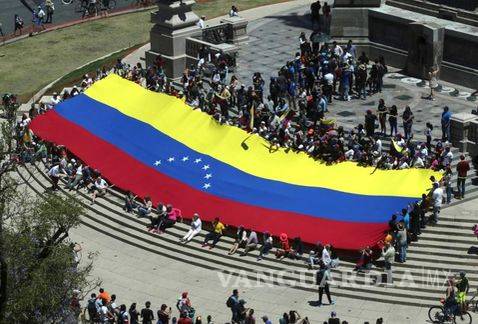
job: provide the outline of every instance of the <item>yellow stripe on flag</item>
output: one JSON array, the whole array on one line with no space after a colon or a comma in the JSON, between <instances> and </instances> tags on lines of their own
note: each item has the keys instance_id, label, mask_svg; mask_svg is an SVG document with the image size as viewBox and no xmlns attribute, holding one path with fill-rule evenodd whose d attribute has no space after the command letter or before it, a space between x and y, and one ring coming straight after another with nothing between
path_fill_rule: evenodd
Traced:
<instances>
[{"instance_id":1,"label":"yellow stripe on flag","mask_svg":"<svg viewBox=\"0 0 478 324\"><path fill-rule=\"evenodd\" d=\"M210 156L245 172L260 177L298 185L319 187L357 194L414 197L420 197L429 187L429 176L434 175L440 180L440 173L425 169L389 170L378 170L372 174L373 167L360 167L354 162L345 162L328 166L313 159L303 152L287 151L281 148L273 152L269 151L270 143L256 134L251 135L237 127L219 124L211 116L198 110L193 110L179 99L168 95L153 92L115 75L111 75L96 83L86 91L86 95L111 107L130 117L146 123L196 151ZM240 144L249 136L247 143L247 151Z\"/></svg>"}]
</instances>

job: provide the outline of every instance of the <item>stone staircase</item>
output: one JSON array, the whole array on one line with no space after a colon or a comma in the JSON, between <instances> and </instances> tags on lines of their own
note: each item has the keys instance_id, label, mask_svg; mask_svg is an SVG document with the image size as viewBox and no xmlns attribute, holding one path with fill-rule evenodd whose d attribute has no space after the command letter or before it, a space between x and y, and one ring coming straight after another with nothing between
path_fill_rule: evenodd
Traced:
<instances>
[{"instance_id":1,"label":"stone staircase","mask_svg":"<svg viewBox=\"0 0 478 324\"><path fill-rule=\"evenodd\" d=\"M216 248L212 250L202 248L201 243L204 238L205 230L196 237L188 244L184 245L178 241L190 227L185 223L178 223L164 234L160 235L149 233L146 228L150 221L122 211L123 193L113 190L104 198L99 198L94 205L90 205L88 196L84 190L77 192L68 192L61 190L64 195L73 195L79 199L85 208L85 212L82 218L82 224L100 233L114 238L148 252L160 255L195 266L251 280L255 286L258 276L265 285L287 285L294 289L312 292L317 290L314 277L315 271L307 270L304 260L277 260L271 255L260 261L256 261L258 251L252 251L248 256L242 257L237 254L231 256L226 253L233 242L232 238L224 236ZM468 249L477 241L470 228L477 222L470 217L455 218L448 216L442 216L438 225L425 228L418 242L414 242L409 246L407 262L394 264L394 275L395 285L365 285L375 273L379 276L383 271L375 267L370 276L353 272L354 262L341 260L338 268L332 270L334 296L413 306L427 306L436 305L444 292L443 283L447 276L463 270L467 272L473 291L478 287L478 256L467 254ZM18 175L34 194L43 195L50 183L42 164L18 167ZM470 184L466 190L473 190Z\"/></svg>"}]
</instances>

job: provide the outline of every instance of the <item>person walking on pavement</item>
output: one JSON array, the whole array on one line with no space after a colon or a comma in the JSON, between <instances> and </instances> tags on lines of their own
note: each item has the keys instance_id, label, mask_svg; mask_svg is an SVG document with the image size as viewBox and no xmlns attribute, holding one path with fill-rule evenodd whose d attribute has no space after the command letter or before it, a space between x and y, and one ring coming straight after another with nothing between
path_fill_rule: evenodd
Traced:
<instances>
[{"instance_id":1,"label":"person walking on pavement","mask_svg":"<svg viewBox=\"0 0 478 324\"><path fill-rule=\"evenodd\" d=\"M399 222L397 225L397 230L398 228L397 235L397 241L399 249L399 262L403 264L406 260L406 254L408 245L407 234L407 230L405 227L403 222Z\"/></svg>"},{"instance_id":2,"label":"person walking on pavement","mask_svg":"<svg viewBox=\"0 0 478 324\"><path fill-rule=\"evenodd\" d=\"M465 160L464 154L460 155L460 160L457 165L456 168L458 174L457 183L458 195L458 199L462 199L465 198L465 184L467 176L467 173L470 169L469 162Z\"/></svg>"},{"instance_id":3,"label":"person walking on pavement","mask_svg":"<svg viewBox=\"0 0 478 324\"><path fill-rule=\"evenodd\" d=\"M328 282L329 278L329 273L328 268L324 263L322 260L319 263L320 269L317 271L316 276L316 283L318 286L318 291L319 295L318 306L322 306L322 300L324 291L326 295L330 305L334 305L336 301L333 301L331 297L330 290Z\"/></svg>"},{"instance_id":4,"label":"person walking on pavement","mask_svg":"<svg viewBox=\"0 0 478 324\"><path fill-rule=\"evenodd\" d=\"M391 242L386 242L384 248L383 246L381 255L384 259L384 268L386 272L387 278L387 284L392 284L393 282L393 277L392 266L395 256L395 251L394 247L389 243Z\"/></svg>"},{"instance_id":5,"label":"person walking on pavement","mask_svg":"<svg viewBox=\"0 0 478 324\"><path fill-rule=\"evenodd\" d=\"M54 4L52 0L46 0L45 2L46 14L46 18L45 23L52 23L52 19L55 9L55 8Z\"/></svg>"},{"instance_id":6,"label":"person walking on pavement","mask_svg":"<svg viewBox=\"0 0 478 324\"><path fill-rule=\"evenodd\" d=\"M226 302L226 306L231 309L232 315L231 323L238 323L238 314L239 298L239 294L238 289L234 289L232 295L228 298Z\"/></svg>"},{"instance_id":7,"label":"person walking on pavement","mask_svg":"<svg viewBox=\"0 0 478 324\"><path fill-rule=\"evenodd\" d=\"M433 213L432 217L431 222L435 224L437 223L441 208L443 196L443 190L440 186L438 182L434 182L433 185L432 197L433 203Z\"/></svg>"},{"instance_id":8,"label":"person walking on pavement","mask_svg":"<svg viewBox=\"0 0 478 324\"><path fill-rule=\"evenodd\" d=\"M449 106L445 106L441 115L442 138L442 142L449 142L450 140L450 132L451 118L452 114L449 110Z\"/></svg>"}]
</instances>

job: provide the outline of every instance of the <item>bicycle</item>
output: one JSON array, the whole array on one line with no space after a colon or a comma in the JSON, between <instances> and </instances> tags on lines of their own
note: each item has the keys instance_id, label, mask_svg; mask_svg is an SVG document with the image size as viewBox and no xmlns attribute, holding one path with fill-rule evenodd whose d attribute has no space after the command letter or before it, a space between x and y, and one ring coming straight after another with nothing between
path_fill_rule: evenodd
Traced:
<instances>
[{"instance_id":1,"label":"bicycle","mask_svg":"<svg viewBox=\"0 0 478 324\"><path fill-rule=\"evenodd\" d=\"M95 5L91 4L89 0L61 0L62 3L66 5L70 5L74 2L76 2L75 9L76 12L89 12L87 13L91 14L94 12L98 13L99 12L103 9L111 10L115 9L117 5L117 1L115 0L111 0L107 1L107 8L105 8L104 3L102 0L97 0L96 4Z\"/></svg>"},{"instance_id":2,"label":"bicycle","mask_svg":"<svg viewBox=\"0 0 478 324\"><path fill-rule=\"evenodd\" d=\"M453 315L450 315L445 312L445 299L442 298L440 301L443 306L433 306L429 308L428 315L429 318L432 323L448 323L459 324L463 323L472 324L472 318L470 314L466 310L462 311L458 305Z\"/></svg>"},{"instance_id":3,"label":"bicycle","mask_svg":"<svg viewBox=\"0 0 478 324\"><path fill-rule=\"evenodd\" d=\"M477 287L477 291L473 296L467 303L468 307L471 307L472 311L476 313L477 311L478 313L478 289Z\"/></svg>"}]
</instances>

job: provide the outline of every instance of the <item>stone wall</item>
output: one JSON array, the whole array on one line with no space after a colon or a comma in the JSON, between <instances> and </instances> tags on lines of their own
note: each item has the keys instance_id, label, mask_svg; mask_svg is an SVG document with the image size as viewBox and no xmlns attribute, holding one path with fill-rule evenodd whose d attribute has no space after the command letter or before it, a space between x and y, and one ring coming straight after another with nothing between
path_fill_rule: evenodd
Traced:
<instances>
[{"instance_id":1,"label":"stone wall","mask_svg":"<svg viewBox=\"0 0 478 324\"><path fill-rule=\"evenodd\" d=\"M390 6L384 6L379 9L369 9L368 20L368 39L363 39L360 49L368 53L372 59L382 54L389 65L405 69L407 65L410 33L409 32L411 23L423 21L424 24L435 23L439 20L433 17L428 17L418 14L410 14L406 11L395 8L388 10ZM478 87L478 33L471 26L459 28L455 26L444 24L443 57L440 74L442 80L458 84L472 88ZM344 36L344 43L347 39Z\"/></svg>"},{"instance_id":2,"label":"stone wall","mask_svg":"<svg viewBox=\"0 0 478 324\"><path fill-rule=\"evenodd\" d=\"M375 15L371 14L369 17L369 37L370 41L394 48L404 50L408 50L408 29L407 27L408 21L399 19L393 20L388 17L379 17Z\"/></svg>"},{"instance_id":3,"label":"stone wall","mask_svg":"<svg viewBox=\"0 0 478 324\"><path fill-rule=\"evenodd\" d=\"M443 59L448 62L465 66L475 69L478 69L478 39L474 40L469 38L468 35L464 34L453 33L449 31L445 35L444 48Z\"/></svg>"},{"instance_id":4,"label":"stone wall","mask_svg":"<svg viewBox=\"0 0 478 324\"><path fill-rule=\"evenodd\" d=\"M478 7L478 1L476 0L427 0L427 1L441 5L468 10L473 11Z\"/></svg>"}]
</instances>

